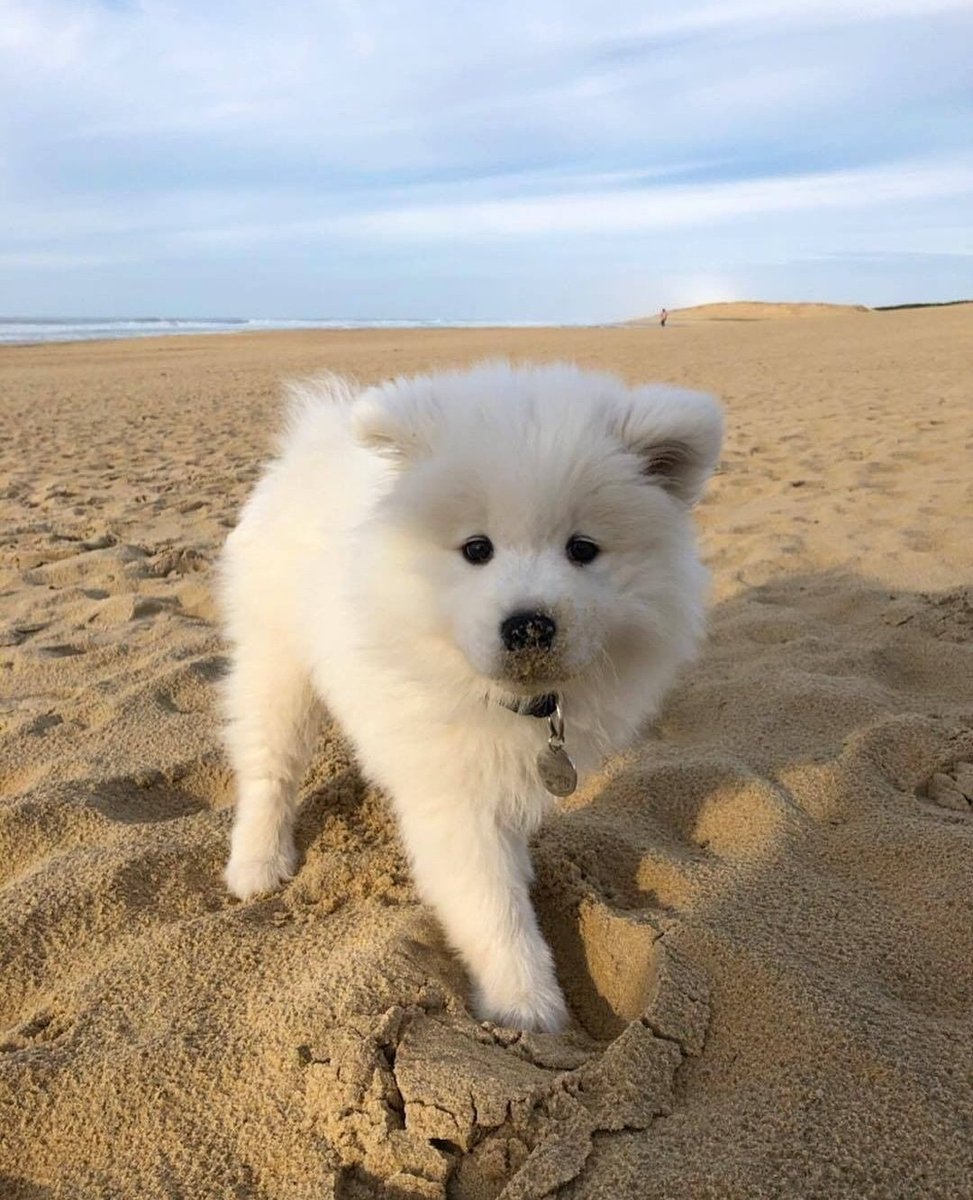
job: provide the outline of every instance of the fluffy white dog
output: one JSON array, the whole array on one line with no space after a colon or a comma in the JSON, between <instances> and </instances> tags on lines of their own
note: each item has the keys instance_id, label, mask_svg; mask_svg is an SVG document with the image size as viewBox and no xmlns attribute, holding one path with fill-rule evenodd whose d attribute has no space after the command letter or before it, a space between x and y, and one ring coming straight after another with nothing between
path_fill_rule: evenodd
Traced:
<instances>
[{"instance_id":1,"label":"fluffy white dog","mask_svg":"<svg viewBox=\"0 0 973 1200\"><path fill-rule=\"evenodd\" d=\"M680 664L692 657L701 633L706 576L695 551L690 510L718 460L722 433L721 409L707 395L664 386L627 387L616 378L565 365L524 367L493 363L359 389L334 377L299 385L282 451L263 476L227 543L223 567L223 612L235 653L226 693L229 748L238 779L238 804L226 877L230 890L243 900L289 880L298 865L292 836L297 790L316 736L320 699L353 742L363 771L391 796L419 892L434 909L472 977L476 1013L504 1025L555 1031L567 1016L552 961L530 905L528 840L555 794L573 790L573 766L588 772L629 743L657 709Z\"/></svg>"}]
</instances>

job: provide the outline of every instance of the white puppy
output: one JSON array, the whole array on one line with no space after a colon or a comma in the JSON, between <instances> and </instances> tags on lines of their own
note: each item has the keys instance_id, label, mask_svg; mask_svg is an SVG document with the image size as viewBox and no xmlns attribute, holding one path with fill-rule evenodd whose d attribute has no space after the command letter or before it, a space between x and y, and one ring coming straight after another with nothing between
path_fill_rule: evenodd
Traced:
<instances>
[{"instance_id":1,"label":"white puppy","mask_svg":"<svg viewBox=\"0 0 973 1200\"><path fill-rule=\"evenodd\" d=\"M227 688L228 742L240 789L226 882L240 899L278 887L298 866L292 835L297 790L315 739L319 698L351 739L363 771L391 796L419 892L435 911L473 978L475 1012L506 1026L555 1030L567 1015L552 963L530 903L528 839L551 800L541 775L559 795L571 790L569 755L584 773L627 745L658 707L679 666L692 656L701 633L706 575L695 553L690 510L718 460L723 422L716 402L706 395L663 386L627 387L618 379L564 365L522 367L493 363L359 389L333 377L299 386L280 457L267 469L227 544L223 566L224 621L235 652ZM561 743L555 699L566 724Z\"/></svg>"}]
</instances>

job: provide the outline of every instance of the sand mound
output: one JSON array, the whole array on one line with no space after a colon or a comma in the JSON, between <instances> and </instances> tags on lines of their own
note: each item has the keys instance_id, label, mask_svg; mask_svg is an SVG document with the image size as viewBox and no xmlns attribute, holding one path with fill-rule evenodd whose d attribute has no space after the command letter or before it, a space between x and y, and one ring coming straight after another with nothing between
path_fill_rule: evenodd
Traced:
<instances>
[{"instance_id":1,"label":"sand mound","mask_svg":"<svg viewBox=\"0 0 973 1200\"><path fill-rule=\"evenodd\" d=\"M11 1197L375 1198L681 1200L736 1197L957 1197L971 1194L973 935L968 896L973 838L973 678L969 452L968 313L944 310L803 330L800 322L698 327L672 342L633 330L279 335L4 351L0 664L0 1196ZM414 895L383 797L363 785L338 731L327 729L302 796L299 876L280 895L242 905L229 899L219 878L230 821L231 782L219 745L213 691L225 665L209 592L213 562L275 425L276 377L328 365L363 377L499 352L578 361L723 391L732 429L721 473L699 515L716 582L711 643L643 744L574 797L536 839L537 903L575 1018L566 1036L523 1036L471 1020L464 976Z\"/></svg>"},{"instance_id":2,"label":"sand mound","mask_svg":"<svg viewBox=\"0 0 973 1200\"><path fill-rule=\"evenodd\" d=\"M865 305L844 305L806 302L788 303L746 301L734 301L709 304L671 310L669 323L678 324L693 322L726 321L764 321L815 317L844 316L871 312ZM658 314L629 322L634 325L658 324Z\"/></svg>"}]
</instances>

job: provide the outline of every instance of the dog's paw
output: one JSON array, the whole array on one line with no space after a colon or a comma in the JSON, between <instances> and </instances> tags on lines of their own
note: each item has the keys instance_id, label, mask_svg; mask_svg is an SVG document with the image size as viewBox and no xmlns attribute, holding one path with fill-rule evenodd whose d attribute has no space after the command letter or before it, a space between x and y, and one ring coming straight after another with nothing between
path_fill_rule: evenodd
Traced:
<instances>
[{"instance_id":1,"label":"dog's paw","mask_svg":"<svg viewBox=\"0 0 973 1200\"><path fill-rule=\"evenodd\" d=\"M224 879L230 892L241 900L246 900L262 893L272 892L292 878L296 867L295 855L279 852L271 856L259 859L245 859L232 854L224 872Z\"/></svg>"},{"instance_id":2,"label":"dog's paw","mask_svg":"<svg viewBox=\"0 0 973 1200\"><path fill-rule=\"evenodd\" d=\"M562 995L556 983L535 989L531 994L513 997L491 997L480 993L474 1009L481 1020L488 1020L499 1026L533 1032L558 1033L565 1027L568 1021L568 1011Z\"/></svg>"}]
</instances>

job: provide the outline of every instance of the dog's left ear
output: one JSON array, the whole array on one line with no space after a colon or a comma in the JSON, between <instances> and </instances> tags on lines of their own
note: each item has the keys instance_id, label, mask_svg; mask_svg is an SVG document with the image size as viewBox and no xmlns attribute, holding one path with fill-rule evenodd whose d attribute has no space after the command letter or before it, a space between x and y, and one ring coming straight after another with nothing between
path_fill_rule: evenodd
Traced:
<instances>
[{"instance_id":1,"label":"dog's left ear","mask_svg":"<svg viewBox=\"0 0 973 1200\"><path fill-rule=\"evenodd\" d=\"M437 423L438 407L425 379L396 380L366 390L354 400L351 410L351 425L355 438L361 445L398 464L406 464L426 455L430 450Z\"/></svg>"},{"instance_id":2,"label":"dog's left ear","mask_svg":"<svg viewBox=\"0 0 973 1200\"><path fill-rule=\"evenodd\" d=\"M632 390L629 402L613 415L612 431L627 448L639 456L645 478L690 505L698 501L708 479L717 465L723 438L723 413L718 401L709 394L663 385L650 385Z\"/></svg>"}]
</instances>

